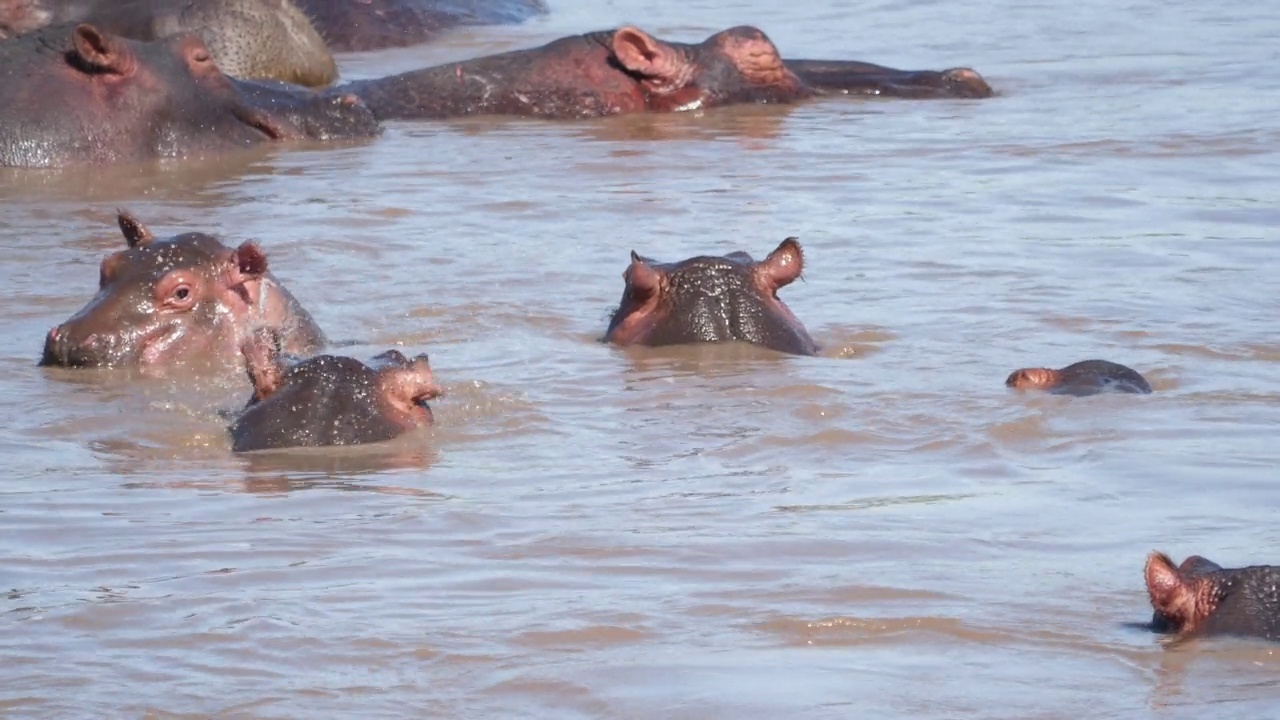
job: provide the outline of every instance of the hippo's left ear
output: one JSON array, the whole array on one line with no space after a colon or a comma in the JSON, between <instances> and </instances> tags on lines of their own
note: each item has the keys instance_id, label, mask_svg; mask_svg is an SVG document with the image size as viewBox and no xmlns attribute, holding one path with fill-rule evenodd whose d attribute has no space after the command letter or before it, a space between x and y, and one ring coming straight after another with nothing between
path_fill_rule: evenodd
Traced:
<instances>
[{"instance_id":1,"label":"hippo's left ear","mask_svg":"<svg viewBox=\"0 0 1280 720\"><path fill-rule=\"evenodd\" d=\"M104 33L95 26L85 23L76 26L72 32L72 42L75 49L75 54L88 68L99 72L120 75L131 75L137 67L137 60L130 46L121 38Z\"/></svg>"},{"instance_id":2,"label":"hippo's left ear","mask_svg":"<svg viewBox=\"0 0 1280 720\"><path fill-rule=\"evenodd\" d=\"M623 276L630 290L641 296L649 296L659 291L662 280L660 272L652 267L649 260L639 255L633 250L631 254L631 262Z\"/></svg>"},{"instance_id":3,"label":"hippo's left ear","mask_svg":"<svg viewBox=\"0 0 1280 720\"><path fill-rule=\"evenodd\" d=\"M1148 558L1144 572L1144 577L1152 605L1154 609L1170 617L1178 627L1189 621L1194 613L1196 601L1196 594L1190 583L1182 575L1171 559L1163 553L1152 552Z\"/></svg>"},{"instance_id":4,"label":"hippo's left ear","mask_svg":"<svg viewBox=\"0 0 1280 720\"><path fill-rule=\"evenodd\" d=\"M255 391L249 403L251 405L266 399L278 390L283 380L284 370L279 359L281 344L281 336L277 330L266 326L255 329L240 347L246 364L246 369Z\"/></svg>"},{"instance_id":5,"label":"hippo's left ear","mask_svg":"<svg viewBox=\"0 0 1280 720\"><path fill-rule=\"evenodd\" d=\"M797 237L788 237L764 260L756 265L754 271L757 275L775 290L789 284L801 276L803 269L803 253Z\"/></svg>"},{"instance_id":6,"label":"hippo's left ear","mask_svg":"<svg viewBox=\"0 0 1280 720\"><path fill-rule=\"evenodd\" d=\"M628 26L615 31L611 42L613 53L617 59L626 69L650 78L660 79L665 82L677 82L686 69L687 62L675 48L654 38L638 28Z\"/></svg>"},{"instance_id":7,"label":"hippo's left ear","mask_svg":"<svg viewBox=\"0 0 1280 720\"><path fill-rule=\"evenodd\" d=\"M134 216L126 211L117 209L117 221L129 248L148 245L154 240L154 236L149 229Z\"/></svg>"},{"instance_id":8,"label":"hippo's left ear","mask_svg":"<svg viewBox=\"0 0 1280 720\"><path fill-rule=\"evenodd\" d=\"M230 261L234 269L243 279L247 279L260 277L266 273L268 265L266 256L256 242L250 240L243 243L233 252Z\"/></svg>"}]
</instances>

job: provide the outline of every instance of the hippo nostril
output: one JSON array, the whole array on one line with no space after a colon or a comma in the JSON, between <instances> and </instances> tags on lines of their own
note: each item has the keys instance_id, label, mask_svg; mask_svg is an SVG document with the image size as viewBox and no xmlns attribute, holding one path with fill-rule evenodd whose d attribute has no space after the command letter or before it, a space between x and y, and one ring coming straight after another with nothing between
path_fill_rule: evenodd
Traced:
<instances>
[{"instance_id":1,"label":"hippo nostril","mask_svg":"<svg viewBox=\"0 0 1280 720\"><path fill-rule=\"evenodd\" d=\"M60 333L60 326L55 326L51 328L48 334L48 342L55 342L59 339Z\"/></svg>"},{"instance_id":2,"label":"hippo nostril","mask_svg":"<svg viewBox=\"0 0 1280 720\"><path fill-rule=\"evenodd\" d=\"M95 334L91 334L85 337L82 344L87 347L93 347L99 342L99 337Z\"/></svg>"}]
</instances>

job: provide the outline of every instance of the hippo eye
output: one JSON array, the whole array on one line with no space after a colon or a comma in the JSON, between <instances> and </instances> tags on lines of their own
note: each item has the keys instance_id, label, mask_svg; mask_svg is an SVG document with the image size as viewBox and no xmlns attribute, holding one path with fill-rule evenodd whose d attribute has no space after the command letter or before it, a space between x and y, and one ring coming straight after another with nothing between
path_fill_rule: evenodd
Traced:
<instances>
[{"instance_id":1,"label":"hippo eye","mask_svg":"<svg viewBox=\"0 0 1280 720\"><path fill-rule=\"evenodd\" d=\"M205 63L211 60L208 50L196 50L192 56L192 60L197 63Z\"/></svg>"},{"instance_id":2,"label":"hippo eye","mask_svg":"<svg viewBox=\"0 0 1280 720\"><path fill-rule=\"evenodd\" d=\"M190 289L185 286L181 286L175 290L173 294L176 300L185 301L189 297L190 293Z\"/></svg>"}]
</instances>

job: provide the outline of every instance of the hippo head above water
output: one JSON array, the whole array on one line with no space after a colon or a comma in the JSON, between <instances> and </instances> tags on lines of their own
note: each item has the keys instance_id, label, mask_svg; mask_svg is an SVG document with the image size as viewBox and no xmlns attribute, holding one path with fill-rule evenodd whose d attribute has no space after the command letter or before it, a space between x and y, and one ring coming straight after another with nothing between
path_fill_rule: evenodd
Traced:
<instances>
[{"instance_id":1,"label":"hippo head above water","mask_svg":"<svg viewBox=\"0 0 1280 720\"><path fill-rule=\"evenodd\" d=\"M963 68L945 72L901 71L865 63L799 60L794 71L763 31L746 25L719 32L696 44L662 41L638 28L629 27L562 38L541 47L488 56L388 77L351 83L341 88L361 96L379 119L421 119L476 115L507 115L550 118L586 118L647 111L662 112L693 110L741 103L787 103L820 94L853 93L932 97L989 97L991 90L976 72Z\"/></svg>"},{"instance_id":2,"label":"hippo head above water","mask_svg":"<svg viewBox=\"0 0 1280 720\"><path fill-rule=\"evenodd\" d=\"M1136 394L1148 394L1152 392L1152 388L1144 377L1129 367L1105 360L1088 360L1075 363L1060 369L1042 368L1025 368L1014 371L1006 380L1006 386L1018 390L1039 390L1061 395L1085 396L1108 392Z\"/></svg>"},{"instance_id":3,"label":"hippo head above water","mask_svg":"<svg viewBox=\"0 0 1280 720\"><path fill-rule=\"evenodd\" d=\"M604 340L619 345L645 345L654 346L704 342L742 341L793 354L814 355L818 349L809 334L777 295L777 291L802 275L804 255L795 237L785 239L764 261L756 262L744 251L721 256L702 256L663 265L632 252L632 262L623 275L626 285L621 303L613 315Z\"/></svg>"},{"instance_id":4,"label":"hippo head above water","mask_svg":"<svg viewBox=\"0 0 1280 720\"><path fill-rule=\"evenodd\" d=\"M271 141L373 135L379 128L369 109L350 94L319 94L289 85L265 91L222 74L202 41L194 34L181 34L151 42L137 42L103 32L88 23L73 27L55 26L0 44L0 167L56 167L79 164L97 164L202 155Z\"/></svg>"},{"instance_id":5,"label":"hippo head above water","mask_svg":"<svg viewBox=\"0 0 1280 720\"><path fill-rule=\"evenodd\" d=\"M294 447L353 445L390 440L413 429L433 424L433 415L427 402L444 393L434 380L426 354L410 360L397 350L385 351L366 364L349 357L320 355L290 366L279 357L278 333L266 329L255 332L241 347L255 392L242 413L229 428L235 452Z\"/></svg>"},{"instance_id":6,"label":"hippo head above water","mask_svg":"<svg viewBox=\"0 0 1280 720\"><path fill-rule=\"evenodd\" d=\"M98 294L82 309L48 334L40 364L79 367L160 367L198 360L220 365L239 362L241 342L253 326L264 325L279 329L292 352L317 350L325 341L323 334L288 291L267 273L267 258L255 242L248 241L233 249L209 235L194 232L160 240L132 216L121 211L117 220L129 247L107 257L101 264Z\"/></svg>"},{"instance_id":7,"label":"hippo head above water","mask_svg":"<svg viewBox=\"0 0 1280 720\"><path fill-rule=\"evenodd\" d=\"M1152 627L1159 632L1171 632L1182 638L1194 636L1225 635L1247 636L1280 641L1280 566L1253 566L1242 568L1224 568L1200 556L1190 556L1179 567L1166 555L1154 551L1148 557L1144 570L1144 578L1154 613Z\"/></svg>"}]
</instances>

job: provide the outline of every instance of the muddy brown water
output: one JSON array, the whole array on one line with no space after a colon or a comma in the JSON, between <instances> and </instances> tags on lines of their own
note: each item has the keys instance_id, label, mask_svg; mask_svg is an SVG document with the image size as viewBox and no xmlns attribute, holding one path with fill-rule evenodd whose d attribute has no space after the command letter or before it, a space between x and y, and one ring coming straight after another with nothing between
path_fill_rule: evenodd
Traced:
<instances>
[{"instance_id":1,"label":"muddy brown water","mask_svg":"<svg viewBox=\"0 0 1280 720\"><path fill-rule=\"evenodd\" d=\"M660 2L554 3L551 17L518 28L465 30L437 46L340 59L350 78L541 42L565 34L635 22L667 37L694 39L739 22L762 25L789 56L853 58L906 67L976 66L1003 95L985 102L818 101L800 106L568 123L479 121L391 125L381 139L341 147L273 149L206 163L0 175L0 399L0 539L0 716L26 718L517 718L1183 718L1275 716L1280 668L1272 646L1225 640L1169 649L1135 624L1150 618L1140 574L1148 550L1204 554L1224 564L1280 563L1280 443L1277 227L1280 223L1280 5L1167 2L792 4ZM346 350L364 358L390 346L427 353L450 394L436 403L435 430L363 452L231 456L221 414L245 399L245 381L44 370L34 367L43 333L90 297L101 257L122 244L111 220L125 206L165 234L195 229L262 241L279 275ZM622 351L598 344L631 249L662 260L741 249L761 256L791 234L807 249L806 278L781 293L825 349L819 358L789 358L733 347ZM1012 395L1001 383L1011 369L1094 357L1129 363L1153 380L1154 396L1077 398Z\"/></svg>"}]
</instances>

